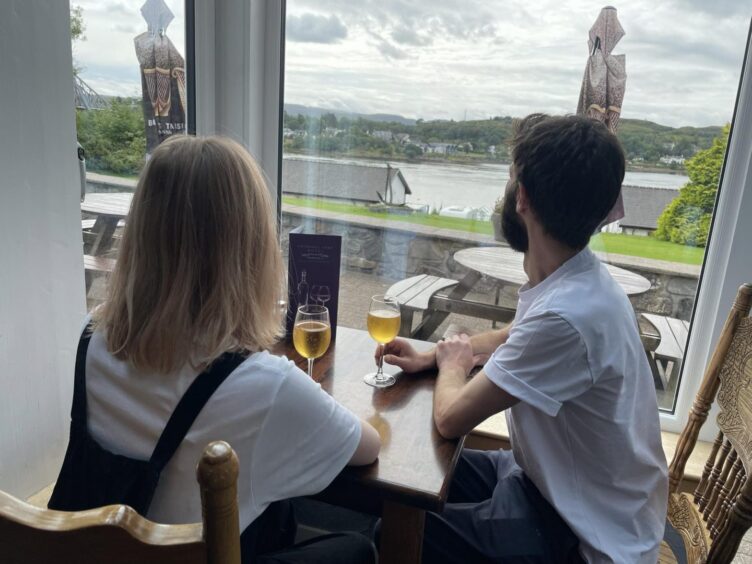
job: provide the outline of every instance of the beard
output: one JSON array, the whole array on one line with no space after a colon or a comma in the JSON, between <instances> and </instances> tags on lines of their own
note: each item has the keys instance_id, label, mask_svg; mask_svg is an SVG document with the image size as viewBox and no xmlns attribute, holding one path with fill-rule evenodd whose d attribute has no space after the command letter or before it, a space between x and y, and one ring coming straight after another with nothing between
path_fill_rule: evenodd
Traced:
<instances>
[{"instance_id":1,"label":"beard","mask_svg":"<svg viewBox=\"0 0 752 564\"><path fill-rule=\"evenodd\" d=\"M527 252L529 242L526 227L520 219L516 211L517 197L517 184L513 189L507 192L504 199L501 216L501 225L503 234L506 240L512 249L518 252Z\"/></svg>"}]
</instances>

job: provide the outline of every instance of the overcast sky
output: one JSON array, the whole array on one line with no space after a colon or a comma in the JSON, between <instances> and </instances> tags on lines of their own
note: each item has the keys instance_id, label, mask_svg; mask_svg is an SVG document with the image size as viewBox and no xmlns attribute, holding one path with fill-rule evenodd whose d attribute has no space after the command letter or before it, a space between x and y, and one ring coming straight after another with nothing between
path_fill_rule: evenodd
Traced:
<instances>
[{"instance_id":1,"label":"overcast sky","mask_svg":"<svg viewBox=\"0 0 752 564\"><path fill-rule=\"evenodd\" d=\"M604 4L579 0L355 0L288 0L285 91L286 102L364 113L392 113L414 118L475 119L498 115L520 116L535 111L564 114L575 110L587 55L587 33ZM668 125L719 125L731 119L752 8L751 0L629 0L615 6L626 34L613 52L626 54L627 83L622 116L645 119ZM87 40L74 46L74 58L85 68L81 76L100 93L133 95L141 92L132 38L146 28L139 12L143 0L73 0L73 4L83 6ZM183 1L165 0L177 17L167 30L171 40L184 52Z\"/></svg>"}]
</instances>

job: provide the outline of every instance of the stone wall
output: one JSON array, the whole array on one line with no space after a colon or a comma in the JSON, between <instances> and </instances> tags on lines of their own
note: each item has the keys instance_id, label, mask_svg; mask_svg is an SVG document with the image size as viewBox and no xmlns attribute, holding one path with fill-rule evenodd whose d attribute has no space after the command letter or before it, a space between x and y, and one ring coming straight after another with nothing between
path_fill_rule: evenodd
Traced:
<instances>
[{"instance_id":1,"label":"stone wall","mask_svg":"<svg viewBox=\"0 0 752 564\"><path fill-rule=\"evenodd\" d=\"M343 270L352 269L373 274L389 281L395 281L418 274L426 273L458 279L467 273L466 269L453 260L454 253L465 248L478 246L478 241L463 239L461 231L451 237L429 236L412 231L408 223L402 228L383 228L362 223L354 216L332 219L313 218L283 211L281 229L283 250L286 254L287 234L293 229L303 226L304 231L341 235L343 239ZM631 298L636 311L653 313L690 320L700 271L700 267L632 257L610 255L608 262L644 276L652 283L649 292ZM497 287L493 280L483 278L476 287L477 294L487 294L493 301ZM516 288L504 288L500 304L513 307L516 301ZM495 244L489 239L487 244Z\"/></svg>"}]
</instances>

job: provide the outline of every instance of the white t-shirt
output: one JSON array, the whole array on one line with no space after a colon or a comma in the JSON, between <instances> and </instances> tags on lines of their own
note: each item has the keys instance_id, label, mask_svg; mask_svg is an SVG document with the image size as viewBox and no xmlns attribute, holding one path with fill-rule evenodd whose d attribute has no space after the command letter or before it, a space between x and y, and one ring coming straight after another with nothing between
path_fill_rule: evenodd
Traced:
<instances>
[{"instance_id":1,"label":"white t-shirt","mask_svg":"<svg viewBox=\"0 0 752 564\"><path fill-rule=\"evenodd\" d=\"M270 504L278 500L317 493L325 488L349 461L360 441L361 428L359 419L336 401L288 359L263 352L252 355L230 374L205 405L173 457L163 470L147 517L159 523L197 522L201 520L200 496L195 472L197 463L206 445L213 440L226 440L237 453L240 464L238 487L241 532ZM102 332L94 332L88 349L86 372L89 432L100 445L114 453L142 460L149 459L160 435L177 404L198 373L190 367L169 375L143 373L108 353Z\"/></svg>"},{"instance_id":2,"label":"white t-shirt","mask_svg":"<svg viewBox=\"0 0 752 564\"><path fill-rule=\"evenodd\" d=\"M517 313L507 343L497 349L484 368L487 378L521 401L506 412L514 459L579 538L581 554L588 562L655 563L664 529L667 503L667 467L661 443L658 410L652 375L639 337L635 314L625 294L596 257L586 248L533 288L526 285L520 289Z\"/></svg>"}]
</instances>

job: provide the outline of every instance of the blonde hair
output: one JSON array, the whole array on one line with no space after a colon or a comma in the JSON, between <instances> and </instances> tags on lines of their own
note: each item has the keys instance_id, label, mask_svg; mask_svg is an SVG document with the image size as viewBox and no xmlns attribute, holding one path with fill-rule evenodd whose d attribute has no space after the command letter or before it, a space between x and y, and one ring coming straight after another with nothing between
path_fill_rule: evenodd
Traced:
<instances>
[{"instance_id":1,"label":"blonde hair","mask_svg":"<svg viewBox=\"0 0 752 564\"><path fill-rule=\"evenodd\" d=\"M274 215L268 190L262 172L251 156L237 143L226 138L174 136L156 149L141 175L135 192L120 248L118 260L109 284L107 301L94 315L96 328L104 330L109 351L118 358L129 361L139 369L168 374L189 362L196 365L208 363L227 351L268 349L281 335L281 318L278 302L281 295L283 271Z\"/></svg>"}]
</instances>

